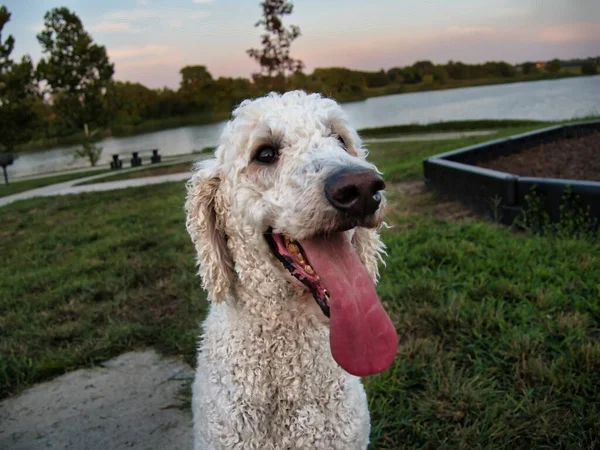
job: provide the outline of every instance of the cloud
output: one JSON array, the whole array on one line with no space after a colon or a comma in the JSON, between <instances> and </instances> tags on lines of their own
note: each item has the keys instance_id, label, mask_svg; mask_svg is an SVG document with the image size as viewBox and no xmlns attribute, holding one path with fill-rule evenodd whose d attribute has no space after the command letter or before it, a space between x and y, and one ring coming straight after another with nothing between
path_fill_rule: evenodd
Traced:
<instances>
[{"instance_id":1,"label":"cloud","mask_svg":"<svg viewBox=\"0 0 600 450\"><path fill-rule=\"evenodd\" d=\"M31 24L26 27L29 31L33 31L33 32L37 33L41 32L44 28L44 24L43 23L39 23L37 24Z\"/></svg>"},{"instance_id":2,"label":"cloud","mask_svg":"<svg viewBox=\"0 0 600 450\"><path fill-rule=\"evenodd\" d=\"M178 50L172 46L164 45L157 45L151 44L137 47L125 47L108 49L108 53L111 58L123 60L124 59L134 59L145 56L154 56L172 54Z\"/></svg>"},{"instance_id":3,"label":"cloud","mask_svg":"<svg viewBox=\"0 0 600 450\"><path fill-rule=\"evenodd\" d=\"M179 29L185 27L186 23L204 19L210 15L210 12L201 10L175 10L165 9L161 10L136 8L127 10L118 10L107 13L96 23L89 27L91 31L106 33L138 33L145 30L154 29L165 26L172 29Z\"/></svg>"},{"instance_id":4,"label":"cloud","mask_svg":"<svg viewBox=\"0 0 600 450\"><path fill-rule=\"evenodd\" d=\"M119 10L110 12L104 15L104 20L123 21L141 21L155 18L159 17L159 12L155 10L143 9L133 9L129 10Z\"/></svg>"},{"instance_id":5,"label":"cloud","mask_svg":"<svg viewBox=\"0 0 600 450\"><path fill-rule=\"evenodd\" d=\"M510 6L502 6L497 8L493 10L496 16L512 17L513 18L520 17L524 17L531 16L533 13L531 9L527 7L523 6L512 5Z\"/></svg>"},{"instance_id":6,"label":"cloud","mask_svg":"<svg viewBox=\"0 0 600 450\"><path fill-rule=\"evenodd\" d=\"M596 24L592 23L581 23L577 24L560 25L544 28L538 35L539 40L547 42L571 42L594 41L600 41L600 23Z\"/></svg>"},{"instance_id":7,"label":"cloud","mask_svg":"<svg viewBox=\"0 0 600 450\"><path fill-rule=\"evenodd\" d=\"M133 28L131 24L126 22L115 22L103 21L92 25L88 28L93 32L106 33L134 33L140 31Z\"/></svg>"},{"instance_id":8,"label":"cloud","mask_svg":"<svg viewBox=\"0 0 600 450\"><path fill-rule=\"evenodd\" d=\"M457 35L463 35L484 34L493 34L496 32L496 28L492 26L452 26L447 29L449 33Z\"/></svg>"}]
</instances>

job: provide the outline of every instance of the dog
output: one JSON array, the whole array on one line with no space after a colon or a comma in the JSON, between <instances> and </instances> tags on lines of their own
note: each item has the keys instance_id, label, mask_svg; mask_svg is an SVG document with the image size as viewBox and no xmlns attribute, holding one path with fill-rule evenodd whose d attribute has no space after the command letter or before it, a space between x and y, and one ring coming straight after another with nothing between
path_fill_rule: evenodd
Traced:
<instances>
[{"instance_id":1,"label":"dog","mask_svg":"<svg viewBox=\"0 0 600 450\"><path fill-rule=\"evenodd\" d=\"M366 394L359 377L382 372L394 361L398 343L396 330L376 295L375 285L385 248L377 232L385 216L384 181L375 166L366 161L366 152L339 104L318 94L294 91L241 102L225 127L213 158L198 163L188 184L185 205L187 230L196 249L199 274L210 303L199 346L192 402L195 450L237 449L366 449L369 443L370 419Z\"/></svg>"}]
</instances>

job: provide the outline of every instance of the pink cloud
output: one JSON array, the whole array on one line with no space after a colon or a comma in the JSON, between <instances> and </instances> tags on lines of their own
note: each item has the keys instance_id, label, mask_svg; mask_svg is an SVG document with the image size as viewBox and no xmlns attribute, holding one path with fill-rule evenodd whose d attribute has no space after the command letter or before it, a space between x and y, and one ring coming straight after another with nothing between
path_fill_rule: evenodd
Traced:
<instances>
[{"instance_id":1,"label":"pink cloud","mask_svg":"<svg viewBox=\"0 0 600 450\"><path fill-rule=\"evenodd\" d=\"M550 42L570 42L593 41L600 41L600 23L596 24L592 23L581 23L579 24L574 24L562 25L544 28L539 35L539 40Z\"/></svg>"}]
</instances>

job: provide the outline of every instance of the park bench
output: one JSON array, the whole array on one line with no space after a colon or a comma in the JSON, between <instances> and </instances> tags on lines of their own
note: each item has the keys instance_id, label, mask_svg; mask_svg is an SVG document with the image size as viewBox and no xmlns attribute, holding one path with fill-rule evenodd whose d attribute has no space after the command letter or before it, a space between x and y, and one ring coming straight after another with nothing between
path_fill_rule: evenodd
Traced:
<instances>
[{"instance_id":1,"label":"park bench","mask_svg":"<svg viewBox=\"0 0 600 450\"><path fill-rule=\"evenodd\" d=\"M117 154L113 154L112 157L112 161L110 162L110 166L112 170L121 169L123 164L122 160L119 159L119 155Z\"/></svg>"},{"instance_id":2,"label":"park bench","mask_svg":"<svg viewBox=\"0 0 600 450\"><path fill-rule=\"evenodd\" d=\"M130 159L131 167L138 167L142 165L143 161L142 156L141 158L140 153L148 153L146 152L135 151L137 152L132 152L132 158ZM110 164L111 169L115 170L123 168L123 163L121 159L119 159L119 154L112 154L112 160ZM152 149L150 159L152 164L159 163L161 162L162 157L159 153L159 149Z\"/></svg>"},{"instance_id":3,"label":"park bench","mask_svg":"<svg viewBox=\"0 0 600 450\"><path fill-rule=\"evenodd\" d=\"M9 184L8 180L7 169L6 169L8 165L12 165L14 161L14 156L10 153L0 153L0 164L2 167L4 176L5 184L7 185Z\"/></svg>"}]
</instances>

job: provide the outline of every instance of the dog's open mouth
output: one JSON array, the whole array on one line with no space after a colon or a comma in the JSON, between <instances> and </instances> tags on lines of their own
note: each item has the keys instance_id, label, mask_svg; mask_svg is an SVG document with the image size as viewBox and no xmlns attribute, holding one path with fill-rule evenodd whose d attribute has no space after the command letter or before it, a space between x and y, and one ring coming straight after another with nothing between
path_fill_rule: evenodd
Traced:
<instances>
[{"instance_id":1,"label":"dog's open mouth","mask_svg":"<svg viewBox=\"0 0 600 450\"><path fill-rule=\"evenodd\" d=\"M264 235L273 253L288 271L308 288L325 315L330 318L330 344L332 355L338 364L349 373L360 376L368 375L380 372L387 368L393 360L396 352L398 340L395 328L380 302L372 280L345 232L336 232L297 241L283 234L277 234L270 230Z\"/></svg>"},{"instance_id":2,"label":"dog's open mouth","mask_svg":"<svg viewBox=\"0 0 600 450\"><path fill-rule=\"evenodd\" d=\"M290 273L310 290L315 300L325 315L330 318L329 299L329 293L323 286L320 278L308 262L308 259L299 243L293 239L283 234L274 234L270 232L265 235L266 239L270 246L273 253Z\"/></svg>"}]
</instances>

